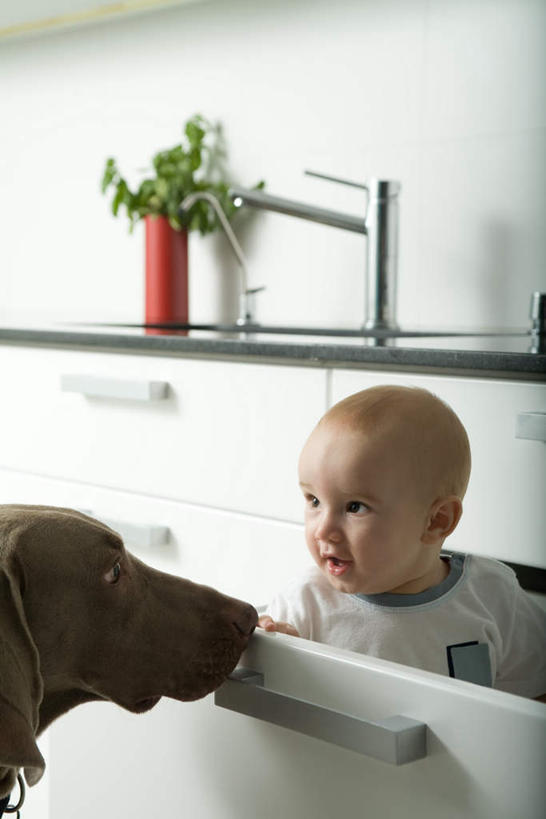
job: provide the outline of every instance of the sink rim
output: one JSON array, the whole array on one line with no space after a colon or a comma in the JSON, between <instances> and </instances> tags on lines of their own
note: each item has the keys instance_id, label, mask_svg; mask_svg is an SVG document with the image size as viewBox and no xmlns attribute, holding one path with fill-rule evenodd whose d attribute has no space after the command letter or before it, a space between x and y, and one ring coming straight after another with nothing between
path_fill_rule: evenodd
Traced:
<instances>
[{"instance_id":1,"label":"sink rim","mask_svg":"<svg viewBox=\"0 0 546 819\"><path fill-rule=\"evenodd\" d=\"M336 338L374 338L378 339L403 338L484 337L523 337L532 335L529 329L497 330L423 330L399 328L395 329L387 328L366 329L362 328L339 328L305 327L252 323L241 325L234 323L127 322L78 322L77 326L114 328L171 330L176 333L192 331L227 333L243 336L264 334L265 335L283 335L320 336Z\"/></svg>"}]
</instances>

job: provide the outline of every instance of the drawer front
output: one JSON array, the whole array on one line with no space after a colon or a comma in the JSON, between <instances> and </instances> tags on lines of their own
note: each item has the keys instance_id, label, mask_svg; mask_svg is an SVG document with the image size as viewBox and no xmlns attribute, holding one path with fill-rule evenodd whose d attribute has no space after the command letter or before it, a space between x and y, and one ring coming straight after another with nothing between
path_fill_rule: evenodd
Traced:
<instances>
[{"instance_id":1,"label":"drawer front","mask_svg":"<svg viewBox=\"0 0 546 819\"><path fill-rule=\"evenodd\" d=\"M541 757L545 712L540 704L470 684L302 640L258 633L241 663L264 676L264 688L296 701L308 701L345 719L376 723L398 715L426 725L426 756L397 766L378 759L375 739L364 754L324 741L322 720L305 721L304 735L215 705L213 695L193 704L164 699L152 712L136 717L108 703L92 703L63 715L47 732L48 745L44 748L48 770L50 817L87 819L145 815L151 804L157 816L235 817L239 819L311 816L330 819L342 803L343 813L361 815L363 803L370 818L399 817L401 805L409 819L463 819L473 815L485 819L539 819L544 797ZM290 573L300 571L307 562L301 526L223 512L106 489L0 470L0 501L55 504L92 509L99 516L131 526L137 540L148 527L165 527L169 535L160 543L129 547L147 562L259 604L269 598Z\"/></svg>"},{"instance_id":2,"label":"drawer front","mask_svg":"<svg viewBox=\"0 0 546 819\"><path fill-rule=\"evenodd\" d=\"M330 819L335 816L365 816L371 819L515 819L542 819L545 794L543 767L545 718L542 704L463 682L280 635L256 634L241 661L246 667L262 674L266 712L269 693L290 698L304 714L304 734L269 722L267 712L256 718L215 705L213 696L189 705L164 699L153 711L137 718L107 704L92 704L75 710L56 722L51 729L51 803L54 819L90 819L148 815L142 806L154 805L153 816L190 816L202 819L303 819ZM366 735L368 725L401 716L425 726L425 756L398 766L376 758L381 740L368 743L366 755L320 739L324 726L309 713L308 703L328 711L329 721L362 721ZM243 709L253 693L248 683L239 683ZM273 723L280 712L273 710Z\"/></svg>"},{"instance_id":3,"label":"drawer front","mask_svg":"<svg viewBox=\"0 0 546 819\"><path fill-rule=\"evenodd\" d=\"M265 519L249 515L219 511L180 502L160 500L140 495L8 471L0 470L0 504L17 503L61 506L77 509L104 521L122 535L127 548L145 562L161 570L215 587L229 595L247 600L257 607L265 605L292 574L302 572L311 560L306 549L302 525Z\"/></svg>"},{"instance_id":4,"label":"drawer front","mask_svg":"<svg viewBox=\"0 0 546 819\"><path fill-rule=\"evenodd\" d=\"M546 444L541 438L541 418L546 411L546 386L541 384L434 376L408 376L341 371L334 371L331 398L332 404L362 389L379 384L413 385L428 389L447 402L461 418L469 436L472 452L472 473L464 504L464 513L458 527L446 543L446 547L539 567L546 567Z\"/></svg>"},{"instance_id":5,"label":"drawer front","mask_svg":"<svg viewBox=\"0 0 546 819\"><path fill-rule=\"evenodd\" d=\"M304 440L325 407L325 375L323 371L272 366L10 347L1 347L0 354L4 398L0 405L0 467L59 477L232 510L271 515L279 519L301 520L301 507L296 472L297 457Z\"/></svg>"}]
</instances>

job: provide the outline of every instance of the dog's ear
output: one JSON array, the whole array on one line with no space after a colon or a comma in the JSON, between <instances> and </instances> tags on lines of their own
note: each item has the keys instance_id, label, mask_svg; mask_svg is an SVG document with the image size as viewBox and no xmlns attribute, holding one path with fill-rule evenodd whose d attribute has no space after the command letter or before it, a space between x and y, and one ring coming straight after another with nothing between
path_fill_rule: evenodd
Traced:
<instances>
[{"instance_id":1,"label":"dog's ear","mask_svg":"<svg viewBox=\"0 0 546 819\"><path fill-rule=\"evenodd\" d=\"M8 795L11 791L20 768L25 768L25 777L29 785L35 784L42 776L46 764L35 742L39 719L39 708L43 693L42 679L40 674L38 653L27 624L18 583L7 568L3 567L0 572L0 797Z\"/></svg>"}]
</instances>

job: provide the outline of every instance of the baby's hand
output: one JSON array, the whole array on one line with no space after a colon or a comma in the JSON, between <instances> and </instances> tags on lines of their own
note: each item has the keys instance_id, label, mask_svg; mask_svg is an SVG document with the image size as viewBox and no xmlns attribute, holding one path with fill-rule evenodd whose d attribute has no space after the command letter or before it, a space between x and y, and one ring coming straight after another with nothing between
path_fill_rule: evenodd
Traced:
<instances>
[{"instance_id":1,"label":"baby's hand","mask_svg":"<svg viewBox=\"0 0 546 819\"><path fill-rule=\"evenodd\" d=\"M279 632L287 634L291 636L299 637L300 636L296 629L291 624L280 621L275 621L268 615L261 615L258 620L258 626L269 632Z\"/></svg>"}]
</instances>

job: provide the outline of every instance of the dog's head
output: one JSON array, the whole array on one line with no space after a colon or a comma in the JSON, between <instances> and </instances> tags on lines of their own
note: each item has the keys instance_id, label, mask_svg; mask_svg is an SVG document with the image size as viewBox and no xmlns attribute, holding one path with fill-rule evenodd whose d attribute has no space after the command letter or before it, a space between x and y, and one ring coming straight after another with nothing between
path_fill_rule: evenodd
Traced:
<instances>
[{"instance_id":1,"label":"dog's head","mask_svg":"<svg viewBox=\"0 0 546 819\"><path fill-rule=\"evenodd\" d=\"M120 537L105 525L74 511L48 507L0 506L0 577L2 581L0 640L0 665L8 671L0 670L0 765L15 770L24 765L28 782L38 781L44 766L33 738L55 718L78 703L96 699L110 700L135 713L149 710L163 695L186 701L201 698L219 686L235 666L258 619L253 607L208 588L152 569L126 551ZM18 755L14 745L18 743L25 752Z\"/></svg>"}]
</instances>

